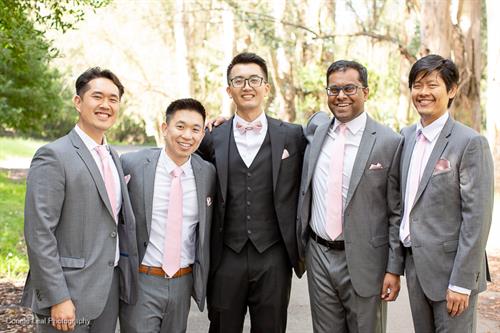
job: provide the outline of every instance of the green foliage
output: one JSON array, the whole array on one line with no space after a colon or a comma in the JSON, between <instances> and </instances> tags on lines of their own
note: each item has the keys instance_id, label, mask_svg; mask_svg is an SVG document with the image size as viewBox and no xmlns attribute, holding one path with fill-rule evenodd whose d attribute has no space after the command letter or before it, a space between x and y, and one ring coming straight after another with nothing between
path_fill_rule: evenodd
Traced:
<instances>
[{"instance_id":1,"label":"green foliage","mask_svg":"<svg viewBox=\"0 0 500 333\"><path fill-rule=\"evenodd\" d=\"M74 123L74 112L70 113L66 100L70 95L65 89L59 72L49 67L50 60L58 53L45 38L42 29L37 26L47 26L65 30L71 28L76 22L82 18L83 12L82 6L88 4L97 7L107 3L107 1L95 0L47 0L43 2L31 0L25 1L0 0L0 130L8 130L27 135L35 135L39 137L53 138L68 130L68 124Z\"/></svg>"},{"instance_id":2,"label":"green foliage","mask_svg":"<svg viewBox=\"0 0 500 333\"><path fill-rule=\"evenodd\" d=\"M19 278L25 275L28 270L28 262L26 254L26 248L23 235L23 213L26 181L18 182L8 179L6 172L0 172L0 277Z\"/></svg>"}]
</instances>

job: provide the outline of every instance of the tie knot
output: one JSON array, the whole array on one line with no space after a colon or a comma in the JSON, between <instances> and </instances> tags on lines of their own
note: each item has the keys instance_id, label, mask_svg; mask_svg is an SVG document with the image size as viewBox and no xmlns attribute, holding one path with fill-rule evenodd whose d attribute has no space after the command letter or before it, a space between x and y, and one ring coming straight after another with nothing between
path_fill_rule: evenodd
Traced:
<instances>
[{"instance_id":1,"label":"tie knot","mask_svg":"<svg viewBox=\"0 0 500 333\"><path fill-rule=\"evenodd\" d=\"M417 135L417 141L422 142L420 143L426 142L428 141L426 137L425 136L422 131L419 131Z\"/></svg>"},{"instance_id":2,"label":"tie knot","mask_svg":"<svg viewBox=\"0 0 500 333\"><path fill-rule=\"evenodd\" d=\"M175 169L171 171L171 175L174 177L180 177L178 176L182 175L183 171L180 167L176 167Z\"/></svg>"},{"instance_id":3,"label":"tie knot","mask_svg":"<svg viewBox=\"0 0 500 333\"><path fill-rule=\"evenodd\" d=\"M347 125L345 123L341 123L339 126L339 133L343 135L345 135L345 133L347 129Z\"/></svg>"},{"instance_id":4,"label":"tie knot","mask_svg":"<svg viewBox=\"0 0 500 333\"><path fill-rule=\"evenodd\" d=\"M237 121L236 126L236 127L241 134L245 134L248 131L252 131L256 133L256 134L260 133L260 132L262 128L262 122L259 120L251 123L247 123L247 124Z\"/></svg>"},{"instance_id":5,"label":"tie knot","mask_svg":"<svg viewBox=\"0 0 500 333\"><path fill-rule=\"evenodd\" d=\"M106 146L102 145L99 145L95 147L95 149L97 153L101 159L102 160L106 160L104 159L108 158L109 154L107 149Z\"/></svg>"}]
</instances>

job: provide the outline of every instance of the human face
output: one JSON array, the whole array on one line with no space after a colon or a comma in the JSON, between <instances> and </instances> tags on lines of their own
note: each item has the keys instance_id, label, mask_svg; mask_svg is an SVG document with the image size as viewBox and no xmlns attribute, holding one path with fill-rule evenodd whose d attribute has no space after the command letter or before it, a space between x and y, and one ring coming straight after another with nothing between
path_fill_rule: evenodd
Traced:
<instances>
[{"instance_id":1,"label":"human face","mask_svg":"<svg viewBox=\"0 0 500 333\"><path fill-rule=\"evenodd\" d=\"M189 158L192 153L198 149L200 143L204 136L204 122L201 114L193 110L188 110L182 109L175 112L167 123L162 123L162 132L165 139L165 150L168 156L179 166L185 163Z\"/></svg>"},{"instance_id":2,"label":"human face","mask_svg":"<svg viewBox=\"0 0 500 333\"><path fill-rule=\"evenodd\" d=\"M328 105L335 118L344 123L348 122L360 115L364 110L364 102L367 100L369 91L368 88L358 88L355 94L347 96L342 89L337 96L328 96ZM359 74L355 69L349 68L344 71L338 71L331 73L328 79L328 87L337 86L337 87L349 85L363 86L359 78Z\"/></svg>"},{"instance_id":3,"label":"human face","mask_svg":"<svg viewBox=\"0 0 500 333\"><path fill-rule=\"evenodd\" d=\"M445 83L437 71L433 71L425 76L423 73L417 76L417 77L411 88L411 96L413 104L415 107L421 118L422 125L427 126L447 112L449 99L453 98L456 94L457 90L457 86L455 84L448 92Z\"/></svg>"},{"instance_id":4,"label":"human face","mask_svg":"<svg viewBox=\"0 0 500 333\"><path fill-rule=\"evenodd\" d=\"M119 89L112 81L106 78L96 78L88 82L88 90L84 92L82 96L75 95L73 98L74 105L79 114L78 126L97 143L101 145L105 131L109 129L115 122L118 115L120 104Z\"/></svg>"},{"instance_id":5,"label":"human face","mask_svg":"<svg viewBox=\"0 0 500 333\"><path fill-rule=\"evenodd\" d=\"M261 87L251 87L246 80L245 85L240 88L235 88L230 85L226 89L228 94L234 101L236 105L238 114L247 121L251 121L258 117L262 111L262 107L264 102L264 98L268 95L270 88L269 83L263 81ZM256 63L249 63L247 64L237 64L231 69L229 78L230 80L237 77L247 79L253 76L265 77L261 68Z\"/></svg>"}]
</instances>

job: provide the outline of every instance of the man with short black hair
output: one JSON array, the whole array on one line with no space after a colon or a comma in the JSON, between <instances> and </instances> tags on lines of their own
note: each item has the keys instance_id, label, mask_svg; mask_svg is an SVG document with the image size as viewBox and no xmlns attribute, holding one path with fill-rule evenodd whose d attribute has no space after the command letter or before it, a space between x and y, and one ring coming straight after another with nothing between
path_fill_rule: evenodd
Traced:
<instances>
[{"instance_id":1,"label":"man with short black hair","mask_svg":"<svg viewBox=\"0 0 500 333\"><path fill-rule=\"evenodd\" d=\"M301 126L291 124L266 116L263 105L270 88L265 60L253 53L242 53L234 57L227 69L227 92L237 106L235 116L206 135L198 151L205 159L214 163L216 167L218 180L216 208L212 231L211 248L211 272L209 282L208 299L210 326L209 332L231 333L242 332L244 317L249 308L252 332L281 333L286 331L287 311L291 286L292 266L300 276L304 270L298 259L295 223L302 160L305 143Z\"/></svg>"},{"instance_id":2,"label":"man with short black hair","mask_svg":"<svg viewBox=\"0 0 500 333\"><path fill-rule=\"evenodd\" d=\"M485 257L484 252L491 223L494 191L493 161L487 140L472 129L454 120L447 111L458 91L459 71L453 62L438 55L429 55L418 60L412 67L409 74L409 84L413 104L420 116L418 123L401 130L405 140L401 161L401 191L403 207L403 216L400 229L400 239L406 250L405 269L415 332L474 332L478 292L486 290Z\"/></svg>"},{"instance_id":3,"label":"man with short black hair","mask_svg":"<svg viewBox=\"0 0 500 333\"><path fill-rule=\"evenodd\" d=\"M40 148L34 155L28 175L25 210L25 233L30 269L26 283L22 304L31 307L38 320L37 331L50 332L74 330L78 332L114 332L117 323L119 298L125 303L135 303L137 287L137 249L135 239L135 223L122 169L117 153L108 145L104 134L116 121L124 88L116 76L110 71L95 67L87 70L76 80L76 94L72 99L79 116L78 122L68 135Z\"/></svg>"},{"instance_id":4,"label":"man with short black hair","mask_svg":"<svg viewBox=\"0 0 500 333\"><path fill-rule=\"evenodd\" d=\"M120 325L123 333L163 333L186 332L191 294L202 312L204 307L209 269L210 230L215 189L215 169L211 164L192 154L198 147L204 135L205 110L202 104L194 98L174 100L167 108L165 121L162 125L162 133L165 140L165 148L145 149L137 152L125 154L121 156L124 172L129 179L128 187L137 225L137 244L139 251L139 288L137 305L123 304L120 310Z\"/></svg>"}]
</instances>

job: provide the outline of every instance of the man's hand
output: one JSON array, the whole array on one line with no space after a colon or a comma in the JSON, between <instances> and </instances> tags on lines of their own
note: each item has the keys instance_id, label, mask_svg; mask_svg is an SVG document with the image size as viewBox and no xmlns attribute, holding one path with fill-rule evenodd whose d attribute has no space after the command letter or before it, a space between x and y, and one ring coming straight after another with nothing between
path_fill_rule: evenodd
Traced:
<instances>
[{"instance_id":1,"label":"man's hand","mask_svg":"<svg viewBox=\"0 0 500 333\"><path fill-rule=\"evenodd\" d=\"M386 273L384 277L382 290L381 293L381 299L388 302L393 301L395 301L399 293L400 289L400 276L395 274L390 273Z\"/></svg>"},{"instance_id":2,"label":"man's hand","mask_svg":"<svg viewBox=\"0 0 500 333\"><path fill-rule=\"evenodd\" d=\"M76 310L73 303L70 299L62 302L51 307L51 318L52 326L58 330L67 331L71 331L75 329Z\"/></svg>"},{"instance_id":3,"label":"man's hand","mask_svg":"<svg viewBox=\"0 0 500 333\"><path fill-rule=\"evenodd\" d=\"M448 289L446 298L447 302L447 310L451 317L455 317L460 315L468 308L469 304L469 295L456 292L452 291L453 290Z\"/></svg>"},{"instance_id":4,"label":"man's hand","mask_svg":"<svg viewBox=\"0 0 500 333\"><path fill-rule=\"evenodd\" d=\"M222 116L219 116L215 119L207 119L206 122L205 126L207 127L210 132L211 132L214 127L217 127L227 121L227 120L229 120Z\"/></svg>"}]
</instances>

